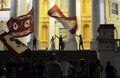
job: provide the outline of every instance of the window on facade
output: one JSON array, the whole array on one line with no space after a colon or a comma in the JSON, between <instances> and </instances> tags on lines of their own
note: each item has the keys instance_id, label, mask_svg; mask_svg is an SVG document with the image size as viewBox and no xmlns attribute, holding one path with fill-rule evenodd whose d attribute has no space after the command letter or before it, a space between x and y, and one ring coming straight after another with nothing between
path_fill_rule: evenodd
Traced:
<instances>
[{"instance_id":1,"label":"window on facade","mask_svg":"<svg viewBox=\"0 0 120 78\"><path fill-rule=\"evenodd\" d=\"M2 11L6 10L4 11L9 10L10 10L10 4L11 0L0 0L0 10L4 10Z\"/></svg>"},{"instance_id":2,"label":"window on facade","mask_svg":"<svg viewBox=\"0 0 120 78\"><path fill-rule=\"evenodd\" d=\"M67 10L68 4L68 0L61 0L60 2L60 6L62 10Z\"/></svg>"},{"instance_id":3,"label":"window on facade","mask_svg":"<svg viewBox=\"0 0 120 78\"><path fill-rule=\"evenodd\" d=\"M67 38L68 36L67 36L68 35L68 30L64 28L59 28L59 35L62 35L62 37L66 37L62 40L67 41L68 38ZM64 36L67 36L67 37Z\"/></svg>"},{"instance_id":4,"label":"window on facade","mask_svg":"<svg viewBox=\"0 0 120 78\"><path fill-rule=\"evenodd\" d=\"M118 4L116 3L112 3L112 13L114 14L118 14Z\"/></svg>"}]
</instances>

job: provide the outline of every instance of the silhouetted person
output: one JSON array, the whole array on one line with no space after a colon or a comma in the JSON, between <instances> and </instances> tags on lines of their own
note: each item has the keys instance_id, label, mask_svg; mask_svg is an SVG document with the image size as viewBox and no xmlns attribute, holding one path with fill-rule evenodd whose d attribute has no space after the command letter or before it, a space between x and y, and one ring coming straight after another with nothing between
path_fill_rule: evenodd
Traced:
<instances>
[{"instance_id":1,"label":"silhouetted person","mask_svg":"<svg viewBox=\"0 0 120 78\"><path fill-rule=\"evenodd\" d=\"M56 60L56 54L53 53L51 56L50 61L46 64L45 68L44 77L47 78L61 78L62 76L62 71L60 63Z\"/></svg>"},{"instance_id":2,"label":"silhouetted person","mask_svg":"<svg viewBox=\"0 0 120 78\"><path fill-rule=\"evenodd\" d=\"M7 71L6 78L12 78L12 74L14 66L15 66L15 62L13 58L11 58L9 62L7 64Z\"/></svg>"},{"instance_id":3,"label":"silhouetted person","mask_svg":"<svg viewBox=\"0 0 120 78\"><path fill-rule=\"evenodd\" d=\"M58 39L59 37L59 46L59 50L64 50L64 45L63 38L66 38L68 36L62 37L62 35L60 35L60 37L57 36L55 35Z\"/></svg>"},{"instance_id":4,"label":"silhouetted person","mask_svg":"<svg viewBox=\"0 0 120 78\"><path fill-rule=\"evenodd\" d=\"M2 64L0 64L0 78L6 78L6 71L7 73L6 65Z\"/></svg>"},{"instance_id":5,"label":"silhouetted person","mask_svg":"<svg viewBox=\"0 0 120 78\"><path fill-rule=\"evenodd\" d=\"M79 51L81 48L81 46L84 51L83 43L83 40L81 34L80 35L76 35L78 38L79 36Z\"/></svg>"},{"instance_id":6,"label":"silhouetted person","mask_svg":"<svg viewBox=\"0 0 120 78\"><path fill-rule=\"evenodd\" d=\"M80 78L86 78L87 75L86 70L86 61L83 59L81 59L80 62Z\"/></svg>"},{"instance_id":7,"label":"silhouetted person","mask_svg":"<svg viewBox=\"0 0 120 78\"><path fill-rule=\"evenodd\" d=\"M69 73L68 78L75 78L76 76L76 62L72 60L69 61L69 62L72 66L72 67L69 71Z\"/></svg>"},{"instance_id":8,"label":"silhouetted person","mask_svg":"<svg viewBox=\"0 0 120 78\"><path fill-rule=\"evenodd\" d=\"M43 74L44 70L43 60L41 59L36 67L38 71L38 78L43 78Z\"/></svg>"},{"instance_id":9,"label":"silhouetted person","mask_svg":"<svg viewBox=\"0 0 120 78\"><path fill-rule=\"evenodd\" d=\"M91 63L89 65L89 78L94 78L95 76L96 69L96 65L95 62L91 61Z\"/></svg>"},{"instance_id":10,"label":"silhouetted person","mask_svg":"<svg viewBox=\"0 0 120 78\"><path fill-rule=\"evenodd\" d=\"M115 70L114 66L111 65L109 61L108 60L105 68L106 78L115 78L116 68Z\"/></svg>"},{"instance_id":11,"label":"silhouetted person","mask_svg":"<svg viewBox=\"0 0 120 78\"><path fill-rule=\"evenodd\" d=\"M103 66L100 64L100 60L98 58L96 61L96 69L95 74L95 78L101 78L103 70Z\"/></svg>"},{"instance_id":12,"label":"silhouetted person","mask_svg":"<svg viewBox=\"0 0 120 78\"><path fill-rule=\"evenodd\" d=\"M27 78L36 78L37 75L35 66L33 62L32 61L29 65L29 77Z\"/></svg>"},{"instance_id":13,"label":"silhouetted person","mask_svg":"<svg viewBox=\"0 0 120 78\"><path fill-rule=\"evenodd\" d=\"M61 63L62 70L63 74L63 78L68 78L68 77L70 73L69 72L73 67L66 59L66 57L63 57Z\"/></svg>"},{"instance_id":14,"label":"silhouetted person","mask_svg":"<svg viewBox=\"0 0 120 78\"><path fill-rule=\"evenodd\" d=\"M26 78L27 77L26 72L28 70L25 69L25 65L22 59L21 58L17 64L17 70L16 68L17 72L17 78Z\"/></svg>"},{"instance_id":15,"label":"silhouetted person","mask_svg":"<svg viewBox=\"0 0 120 78\"><path fill-rule=\"evenodd\" d=\"M52 38L50 42L51 44L51 50L55 50L55 42L54 41L55 39L53 35Z\"/></svg>"},{"instance_id":16,"label":"silhouetted person","mask_svg":"<svg viewBox=\"0 0 120 78\"><path fill-rule=\"evenodd\" d=\"M35 36L34 35L33 42L33 50L37 50L37 40Z\"/></svg>"}]
</instances>

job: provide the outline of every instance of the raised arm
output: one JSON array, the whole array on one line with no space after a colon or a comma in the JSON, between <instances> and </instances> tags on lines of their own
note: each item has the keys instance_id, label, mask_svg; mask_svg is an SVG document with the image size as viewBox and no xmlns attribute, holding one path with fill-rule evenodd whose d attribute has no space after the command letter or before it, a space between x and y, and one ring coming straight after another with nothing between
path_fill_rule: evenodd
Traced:
<instances>
[{"instance_id":1,"label":"raised arm","mask_svg":"<svg viewBox=\"0 0 120 78\"><path fill-rule=\"evenodd\" d=\"M56 38L56 36L52 36L51 40L55 40Z\"/></svg>"},{"instance_id":2,"label":"raised arm","mask_svg":"<svg viewBox=\"0 0 120 78\"><path fill-rule=\"evenodd\" d=\"M67 35L63 37L64 38L68 37L67 36Z\"/></svg>"},{"instance_id":3,"label":"raised arm","mask_svg":"<svg viewBox=\"0 0 120 78\"><path fill-rule=\"evenodd\" d=\"M79 35L75 34L75 36L79 37Z\"/></svg>"},{"instance_id":4,"label":"raised arm","mask_svg":"<svg viewBox=\"0 0 120 78\"><path fill-rule=\"evenodd\" d=\"M59 38L56 34L55 37Z\"/></svg>"},{"instance_id":5,"label":"raised arm","mask_svg":"<svg viewBox=\"0 0 120 78\"><path fill-rule=\"evenodd\" d=\"M56 35L54 38L55 41L56 37Z\"/></svg>"}]
</instances>

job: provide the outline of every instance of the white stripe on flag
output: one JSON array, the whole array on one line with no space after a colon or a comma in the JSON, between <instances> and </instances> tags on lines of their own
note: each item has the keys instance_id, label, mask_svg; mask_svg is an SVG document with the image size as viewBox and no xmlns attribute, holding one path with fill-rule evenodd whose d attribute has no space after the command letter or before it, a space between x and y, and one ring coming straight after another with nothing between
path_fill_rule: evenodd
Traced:
<instances>
[{"instance_id":1,"label":"white stripe on flag","mask_svg":"<svg viewBox=\"0 0 120 78\"><path fill-rule=\"evenodd\" d=\"M54 5L48 12L48 15L54 18L60 22L64 27L65 28L73 34L76 32L77 28L77 23L76 16L74 17L65 17L63 13L61 11L57 6L58 5Z\"/></svg>"}]
</instances>

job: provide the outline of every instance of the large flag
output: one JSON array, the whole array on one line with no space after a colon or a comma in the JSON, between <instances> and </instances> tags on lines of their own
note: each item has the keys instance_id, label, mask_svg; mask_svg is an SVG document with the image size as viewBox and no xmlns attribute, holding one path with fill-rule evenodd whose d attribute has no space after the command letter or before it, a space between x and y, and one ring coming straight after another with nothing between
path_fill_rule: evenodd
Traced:
<instances>
[{"instance_id":1,"label":"large flag","mask_svg":"<svg viewBox=\"0 0 120 78\"><path fill-rule=\"evenodd\" d=\"M75 17L66 17L57 6L58 5L54 5L48 12L48 15L54 18L60 22L65 28L73 34L75 34L76 31L78 26L77 25L76 15Z\"/></svg>"},{"instance_id":2,"label":"large flag","mask_svg":"<svg viewBox=\"0 0 120 78\"><path fill-rule=\"evenodd\" d=\"M13 36L8 33L4 31L1 31L0 34L0 39L9 51L13 53L13 54L17 56L21 56L25 53L27 52L31 52L31 50L23 43L17 39L13 37Z\"/></svg>"},{"instance_id":3,"label":"large flag","mask_svg":"<svg viewBox=\"0 0 120 78\"><path fill-rule=\"evenodd\" d=\"M7 22L7 26L9 30L10 33L15 37L23 37L28 35L34 31L34 23L33 19L34 21L33 14L33 7L30 11L30 13L29 11L26 15L22 15L17 17L11 17Z\"/></svg>"}]
</instances>

